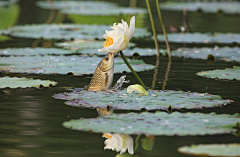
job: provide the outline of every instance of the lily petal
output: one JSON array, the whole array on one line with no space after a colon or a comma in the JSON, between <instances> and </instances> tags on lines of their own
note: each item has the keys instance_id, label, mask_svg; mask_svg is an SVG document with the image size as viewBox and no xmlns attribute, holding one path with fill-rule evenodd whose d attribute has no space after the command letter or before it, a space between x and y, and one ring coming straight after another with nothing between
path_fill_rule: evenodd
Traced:
<instances>
[{"instance_id":1,"label":"lily petal","mask_svg":"<svg viewBox=\"0 0 240 157\"><path fill-rule=\"evenodd\" d=\"M133 37L135 29L135 16L133 16L130 21L130 25L128 33L129 40Z\"/></svg>"}]
</instances>

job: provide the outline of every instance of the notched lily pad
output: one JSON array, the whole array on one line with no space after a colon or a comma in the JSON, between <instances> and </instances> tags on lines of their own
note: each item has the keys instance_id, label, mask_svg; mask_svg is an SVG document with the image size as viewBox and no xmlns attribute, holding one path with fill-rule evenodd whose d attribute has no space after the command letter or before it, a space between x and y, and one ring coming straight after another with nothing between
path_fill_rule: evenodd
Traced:
<instances>
[{"instance_id":1,"label":"notched lily pad","mask_svg":"<svg viewBox=\"0 0 240 157\"><path fill-rule=\"evenodd\" d=\"M12 56L8 57L4 57L0 58L0 71L6 72L17 73L23 73L46 74L66 74L71 73L75 75L90 74L94 73L95 70L102 58L103 57L95 57L97 56L92 57L84 56L81 57L74 55L70 56L36 56L14 57ZM145 64L142 60L129 60L136 72L137 71L143 71L156 68L155 67L155 66L149 64ZM120 73L124 71L131 72L127 66L121 58L115 58L114 61L114 72L116 73Z\"/></svg>"},{"instance_id":2,"label":"notched lily pad","mask_svg":"<svg viewBox=\"0 0 240 157\"><path fill-rule=\"evenodd\" d=\"M70 50L59 49L55 48L9 48L5 49L0 49L0 55L5 56L12 56L10 55L19 56L27 56L44 55L58 55L65 54L63 55L69 54L73 54L74 52Z\"/></svg>"},{"instance_id":3,"label":"notched lily pad","mask_svg":"<svg viewBox=\"0 0 240 157\"><path fill-rule=\"evenodd\" d=\"M201 59L207 60L208 59L208 55L211 55L222 60L224 60L227 58L231 58L233 61L235 58L239 58L240 60L240 48L238 47L230 48L232 47L224 47L220 48L216 46L217 47L211 48L206 48L208 47L200 48L180 48L171 52L172 56L182 57L186 58Z\"/></svg>"},{"instance_id":4,"label":"notched lily pad","mask_svg":"<svg viewBox=\"0 0 240 157\"><path fill-rule=\"evenodd\" d=\"M34 25L31 25L15 26L5 30L1 30L7 34L15 37L32 38L37 39L41 38L50 39L63 39L67 40L76 39L92 39L90 40L97 39L103 39L103 35L105 32L105 30L109 30L111 26L103 25L90 25L84 24L86 25L76 24L38 24ZM133 35L134 38L143 37L149 36L150 34L146 29L142 28L135 28L134 37Z\"/></svg>"},{"instance_id":5,"label":"notched lily pad","mask_svg":"<svg viewBox=\"0 0 240 157\"><path fill-rule=\"evenodd\" d=\"M146 9L141 8L137 8L121 7L117 6L117 4L109 2L102 2L96 1L93 3L94 2L82 1L53 1L53 3L56 9L58 9L64 14L68 14L87 15L96 15L101 16L112 15L131 14L135 15L136 14L146 13L147 12ZM36 3L38 6L46 9L51 9L51 8L50 4L46 1L40 1Z\"/></svg>"},{"instance_id":6,"label":"notched lily pad","mask_svg":"<svg viewBox=\"0 0 240 157\"><path fill-rule=\"evenodd\" d=\"M225 114L218 115L214 113L207 114L199 113L184 113L174 112L170 114L165 112L160 112L154 113L145 112L138 114L139 113L114 114L107 116L95 118L83 118L76 120L71 120L63 123L63 127L69 128L80 131L90 131L98 133L109 132L125 134L139 134L160 135L164 135L171 136L176 135L181 136L194 135L219 134L230 133L236 131L233 127L236 123L240 121L240 114L231 115ZM229 125L229 127L221 127L224 125Z\"/></svg>"},{"instance_id":7,"label":"notched lily pad","mask_svg":"<svg viewBox=\"0 0 240 157\"><path fill-rule=\"evenodd\" d=\"M146 48L134 48L132 49L128 48L124 50L123 51L124 55L127 56L152 56L157 54L156 49ZM98 50L96 49L81 49L83 50L78 50L77 53L86 54L90 54L103 55L103 53L102 52L98 52ZM166 50L160 49L159 51L162 55L166 55Z\"/></svg>"},{"instance_id":8,"label":"notched lily pad","mask_svg":"<svg viewBox=\"0 0 240 157\"><path fill-rule=\"evenodd\" d=\"M175 10L182 11L183 9L187 9L187 11L195 12L196 11L200 10L206 13L217 13L221 11L222 12L226 14L236 14L236 13L240 14L240 9L239 11L240 5L240 3L235 1L227 2L201 2L197 1L199 2L167 2L160 5L161 8L165 10L177 11Z\"/></svg>"},{"instance_id":9,"label":"notched lily pad","mask_svg":"<svg viewBox=\"0 0 240 157\"><path fill-rule=\"evenodd\" d=\"M224 43L228 44L235 43L240 43L240 34L234 33L213 33L215 34L209 33L183 33L185 34L179 33L170 33L169 32L168 37L169 42L184 43L206 43L204 44L213 43ZM163 34L159 34L158 37L159 41L165 41L165 38Z\"/></svg>"},{"instance_id":10,"label":"notched lily pad","mask_svg":"<svg viewBox=\"0 0 240 157\"><path fill-rule=\"evenodd\" d=\"M104 41L88 40L74 40L76 41L60 42L55 44L56 46L61 47L68 49L75 50L82 49L91 49L89 50L85 50L88 52L86 52L83 50L83 52L79 51L79 53L86 54L92 54L100 48L103 48L104 42ZM135 46L135 44L131 42L129 43L129 47L131 47ZM99 52L99 54L104 54L101 52Z\"/></svg>"},{"instance_id":11,"label":"notched lily pad","mask_svg":"<svg viewBox=\"0 0 240 157\"><path fill-rule=\"evenodd\" d=\"M20 88L34 87L38 88L47 87L51 87L56 85L58 83L53 81L47 80L42 80L30 78L22 78L12 77L14 78L8 77L3 77L1 78L0 79L0 88L15 88L22 87Z\"/></svg>"},{"instance_id":12,"label":"notched lily pad","mask_svg":"<svg viewBox=\"0 0 240 157\"><path fill-rule=\"evenodd\" d=\"M181 108L190 109L202 109L203 107L210 108L215 107L219 107L227 104L231 102L227 100L223 100L219 95L213 95L206 93L193 93L180 91L168 90L148 90L148 96L140 96L137 94L130 94L125 90L119 91L115 91L101 92L82 91L78 92L66 93L55 94L53 98L68 100L65 104L76 107L88 107L86 108L107 107L108 104L115 109L124 110L139 110L143 109L150 110L168 110L169 106L173 109L183 109Z\"/></svg>"},{"instance_id":13,"label":"notched lily pad","mask_svg":"<svg viewBox=\"0 0 240 157\"><path fill-rule=\"evenodd\" d=\"M185 146L178 148L178 151L181 153L189 155L202 156L213 156L230 157L239 157L240 155L240 144L238 143L231 143L229 144L201 144L197 145Z\"/></svg>"},{"instance_id":14,"label":"notched lily pad","mask_svg":"<svg viewBox=\"0 0 240 157\"><path fill-rule=\"evenodd\" d=\"M227 68L224 70L216 70L204 71L196 73L199 76L207 77L208 78L219 79L232 80L237 81L235 80L240 80L240 67L234 66L233 69Z\"/></svg>"}]
</instances>

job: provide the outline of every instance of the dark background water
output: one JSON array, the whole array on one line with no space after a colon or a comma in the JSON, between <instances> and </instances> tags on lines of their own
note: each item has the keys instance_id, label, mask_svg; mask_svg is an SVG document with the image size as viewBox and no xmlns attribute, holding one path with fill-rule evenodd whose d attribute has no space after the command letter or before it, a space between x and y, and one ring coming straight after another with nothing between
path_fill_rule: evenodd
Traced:
<instances>
[{"instance_id":1,"label":"dark background water","mask_svg":"<svg viewBox=\"0 0 240 157\"><path fill-rule=\"evenodd\" d=\"M72 131L62 127L62 123L71 119L77 119L81 117L90 118L98 116L96 110L80 108L75 108L65 105L63 100L54 99L52 96L57 93L66 92L65 87L83 87L89 83L89 75L79 76L55 75L7 74L0 73L1 77L7 76L54 80L58 82L58 85L52 88L36 89L0 89L0 156L63 156L75 157L76 156L107 156L111 157L116 156L116 152L109 150L103 150L104 144L104 139L100 134ZM239 63L219 61L210 64L206 61L189 59L185 60L181 58L172 58L170 69L165 89L191 91L203 93L207 92L213 94L221 95L225 99L233 99L235 102L227 106L220 108L197 110L183 110L180 112L200 112L209 113L211 112L232 114L240 112L240 82L209 79L197 76L195 73L204 70L230 68L234 65L240 65ZM155 137L154 146L153 151L146 151L139 146L136 154L140 156L160 156L164 157L171 156L185 156L177 152L177 148L181 146L202 143L240 143L240 138L230 134L222 134L224 135L190 136L159 136ZM204 14L200 12L188 13L189 22L194 32L229 32L240 33L240 20L239 15L213 14ZM35 6L35 0L21 0L19 4L20 12L16 25L30 24L35 23L45 23L51 11L42 9ZM148 87L162 90L169 61L167 57L161 57L157 70L152 70L138 73ZM178 28L182 25L182 12L174 12L162 11L163 18L168 32L169 25ZM18 38L14 38L4 42L0 42L0 48L15 47L31 47L35 40ZM134 40L138 47L154 47L154 41L147 39ZM178 44L170 43L172 49L184 46L189 47L194 47L215 46L212 44L208 45L200 44ZM152 9L157 31L161 33L161 27L155 9ZM148 15L146 15L141 22L142 27L146 27L151 31L151 27ZM146 63L156 65L156 56L150 57L140 57ZM45 40L39 42L38 46L51 46L54 41ZM131 80L131 84L138 83L133 74L127 74L127 79ZM60 15L63 19L62 22L67 23L74 22L68 16ZM136 6L146 8L145 0L139 0ZM128 6L129 1L113 1L123 6ZM114 82L122 75L120 74L114 74ZM159 43L161 48L165 48L165 43ZM155 8L155 1L151 1L152 8ZM156 79L152 78L157 71ZM122 111L115 111L118 113L124 112ZM227 46L237 46L235 44ZM220 47L225 45L218 44ZM145 137L142 134L140 138ZM135 139L137 136L131 136ZM153 79L155 85L153 86Z\"/></svg>"}]
</instances>

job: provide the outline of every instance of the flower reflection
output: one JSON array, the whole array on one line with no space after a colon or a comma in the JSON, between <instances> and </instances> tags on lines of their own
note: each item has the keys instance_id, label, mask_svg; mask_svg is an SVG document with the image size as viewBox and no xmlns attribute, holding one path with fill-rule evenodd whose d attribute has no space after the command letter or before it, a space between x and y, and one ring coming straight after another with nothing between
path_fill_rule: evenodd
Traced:
<instances>
[{"instance_id":1,"label":"flower reflection","mask_svg":"<svg viewBox=\"0 0 240 157\"><path fill-rule=\"evenodd\" d=\"M120 154L125 153L128 148L128 153L132 155L134 154L133 145L133 140L131 136L123 134L115 134L107 133L103 133L102 137L108 138L104 141L105 145L104 149L112 149L113 151L120 152Z\"/></svg>"}]
</instances>

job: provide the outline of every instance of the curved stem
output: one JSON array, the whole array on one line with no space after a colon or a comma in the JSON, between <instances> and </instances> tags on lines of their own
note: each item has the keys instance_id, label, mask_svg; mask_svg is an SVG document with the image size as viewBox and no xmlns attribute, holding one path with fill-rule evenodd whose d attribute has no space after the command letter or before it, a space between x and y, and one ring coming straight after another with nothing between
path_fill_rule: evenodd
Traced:
<instances>
[{"instance_id":1,"label":"curved stem","mask_svg":"<svg viewBox=\"0 0 240 157\"><path fill-rule=\"evenodd\" d=\"M125 57L122 51L120 51L120 54L123 59L125 63L132 72L139 82L145 89L146 87L140 78L134 70Z\"/></svg>"}]
</instances>

